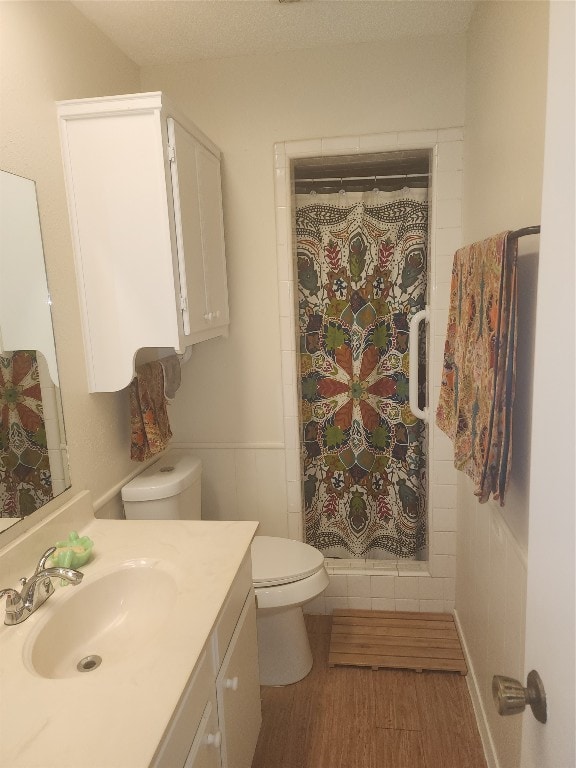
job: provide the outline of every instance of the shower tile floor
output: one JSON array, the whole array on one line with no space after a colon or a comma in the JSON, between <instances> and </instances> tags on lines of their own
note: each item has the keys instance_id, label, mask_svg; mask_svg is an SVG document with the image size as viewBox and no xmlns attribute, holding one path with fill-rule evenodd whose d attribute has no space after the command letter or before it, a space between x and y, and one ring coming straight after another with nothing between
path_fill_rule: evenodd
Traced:
<instances>
[{"instance_id":1,"label":"shower tile floor","mask_svg":"<svg viewBox=\"0 0 576 768\"><path fill-rule=\"evenodd\" d=\"M303 681L283 688L262 687L262 727L251 768L487 768L465 679L460 674L352 668L329 668L327 663L330 637L331 617L307 615L306 621L314 658L314 668Z\"/></svg>"}]
</instances>

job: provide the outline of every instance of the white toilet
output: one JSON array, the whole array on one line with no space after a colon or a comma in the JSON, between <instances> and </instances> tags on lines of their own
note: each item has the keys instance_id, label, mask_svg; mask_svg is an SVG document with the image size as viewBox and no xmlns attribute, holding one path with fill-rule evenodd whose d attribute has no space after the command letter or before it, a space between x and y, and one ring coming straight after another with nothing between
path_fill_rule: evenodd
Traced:
<instances>
[{"instance_id":1,"label":"white toilet","mask_svg":"<svg viewBox=\"0 0 576 768\"><path fill-rule=\"evenodd\" d=\"M256 594L260 677L261 684L281 686L296 682L306 676L312 667L312 655L304 622L302 605L320 595L328 586L329 578L325 568L323 555L315 548L297 541L269 536L256 536L252 545L253 586ZM201 519L201 462L187 451L174 449L168 451L121 490L126 519Z\"/></svg>"}]
</instances>

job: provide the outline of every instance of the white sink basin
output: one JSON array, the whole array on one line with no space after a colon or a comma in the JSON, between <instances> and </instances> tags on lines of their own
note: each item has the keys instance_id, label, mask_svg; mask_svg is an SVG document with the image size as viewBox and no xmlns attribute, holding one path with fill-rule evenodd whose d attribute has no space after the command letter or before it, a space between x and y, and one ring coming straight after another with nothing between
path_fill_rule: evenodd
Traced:
<instances>
[{"instance_id":1,"label":"white sink basin","mask_svg":"<svg viewBox=\"0 0 576 768\"><path fill-rule=\"evenodd\" d=\"M176 599L177 585L172 575L160 567L157 561L145 559L127 562L117 569L93 578L88 570L81 585L74 587L67 586L61 600L56 600L54 595L40 610L46 615L30 635L23 649L24 660L29 669L44 678L65 678L83 675L87 673L98 674L99 670L115 665L153 643L164 626Z\"/></svg>"}]
</instances>

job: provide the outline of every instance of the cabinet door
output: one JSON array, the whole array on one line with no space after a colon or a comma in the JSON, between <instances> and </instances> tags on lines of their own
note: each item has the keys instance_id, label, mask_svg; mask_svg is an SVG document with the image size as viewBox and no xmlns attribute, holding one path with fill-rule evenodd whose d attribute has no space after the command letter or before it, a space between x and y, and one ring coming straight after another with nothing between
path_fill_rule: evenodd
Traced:
<instances>
[{"instance_id":1,"label":"cabinet door","mask_svg":"<svg viewBox=\"0 0 576 768\"><path fill-rule=\"evenodd\" d=\"M146 94L141 97L77 100L59 106L62 150L82 321L89 387L90 392L116 391L128 386L134 375L133 362L137 350L143 347L178 347L181 335L175 296L175 271L164 152L157 94Z\"/></svg>"},{"instance_id":2,"label":"cabinet door","mask_svg":"<svg viewBox=\"0 0 576 768\"><path fill-rule=\"evenodd\" d=\"M203 715L187 758L183 768L221 768L220 755L221 733L218 727L218 722L216 704L213 695L206 705Z\"/></svg>"},{"instance_id":3,"label":"cabinet door","mask_svg":"<svg viewBox=\"0 0 576 768\"><path fill-rule=\"evenodd\" d=\"M192 676L185 688L168 727L152 761L150 768L180 768L187 764L187 758L195 745L200 749L200 740L197 745L199 731L204 728L205 734L217 734L218 728L215 720L216 714L213 669L207 654L203 652ZM206 752L217 753L218 761L198 764L212 768L220 768L219 743ZM207 725L205 721L212 717ZM206 746L210 746L207 740Z\"/></svg>"},{"instance_id":4,"label":"cabinet door","mask_svg":"<svg viewBox=\"0 0 576 768\"><path fill-rule=\"evenodd\" d=\"M204 260L204 270L208 313L213 326L227 325L229 321L228 300L222 206L220 160L200 144L196 155L197 160L200 212L200 221Z\"/></svg>"},{"instance_id":5,"label":"cabinet door","mask_svg":"<svg viewBox=\"0 0 576 768\"><path fill-rule=\"evenodd\" d=\"M180 295L179 297L184 337L203 331L208 327L209 320L207 312L203 249L203 238L201 229L198 175L197 150L199 146L197 140L172 118L168 118L168 130L169 150L172 154L170 162L177 249Z\"/></svg>"},{"instance_id":6,"label":"cabinet door","mask_svg":"<svg viewBox=\"0 0 576 768\"><path fill-rule=\"evenodd\" d=\"M255 750L261 723L261 709L258 662L255 599L251 589L243 609L218 675L216 683L219 722L222 735L222 768L250 768Z\"/></svg>"}]
</instances>

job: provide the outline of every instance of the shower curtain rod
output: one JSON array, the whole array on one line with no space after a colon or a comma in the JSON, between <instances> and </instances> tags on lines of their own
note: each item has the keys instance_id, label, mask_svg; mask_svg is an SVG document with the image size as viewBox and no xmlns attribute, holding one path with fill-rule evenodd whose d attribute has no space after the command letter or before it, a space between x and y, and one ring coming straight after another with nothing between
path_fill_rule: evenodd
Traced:
<instances>
[{"instance_id":1,"label":"shower curtain rod","mask_svg":"<svg viewBox=\"0 0 576 768\"><path fill-rule=\"evenodd\" d=\"M331 177L327 177L308 179L295 178L295 183L299 184L304 183L309 183L338 182L361 181L393 179L425 178L429 178L430 174L428 173L423 173L419 174L405 174L381 176L382 175L369 175L353 177L343 176Z\"/></svg>"},{"instance_id":2,"label":"shower curtain rod","mask_svg":"<svg viewBox=\"0 0 576 768\"><path fill-rule=\"evenodd\" d=\"M510 232L507 239L516 239L524 236L531 235L540 234L540 225L536 225L532 226L526 227Z\"/></svg>"}]
</instances>

